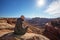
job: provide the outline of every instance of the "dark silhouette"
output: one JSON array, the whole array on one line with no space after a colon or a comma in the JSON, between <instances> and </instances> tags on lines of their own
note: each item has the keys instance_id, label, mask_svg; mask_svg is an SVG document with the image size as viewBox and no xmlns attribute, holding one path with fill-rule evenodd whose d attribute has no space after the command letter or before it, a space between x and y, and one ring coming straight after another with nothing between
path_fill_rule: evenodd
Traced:
<instances>
[{"instance_id":1,"label":"dark silhouette","mask_svg":"<svg viewBox=\"0 0 60 40\"><path fill-rule=\"evenodd\" d=\"M19 35L24 35L26 32L28 27L23 28L23 24L25 17L22 15L19 19L18 17L14 30L14 34Z\"/></svg>"}]
</instances>

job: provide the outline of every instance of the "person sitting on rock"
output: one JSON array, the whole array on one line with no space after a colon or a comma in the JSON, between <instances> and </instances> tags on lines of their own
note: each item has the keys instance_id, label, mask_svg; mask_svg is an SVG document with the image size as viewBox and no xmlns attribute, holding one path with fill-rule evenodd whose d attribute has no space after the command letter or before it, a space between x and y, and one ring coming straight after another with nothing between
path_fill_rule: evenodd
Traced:
<instances>
[{"instance_id":1,"label":"person sitting on rock","mask_svg":"<svg viewBox=\"0 0 60 40\"><path fill-rule=\"evenodd\" d=\"M27 32L28 26L23 26L25 17L22 15L19 19L18 17L14 30L14 34L19 35L23 35Z\"/></svg>"}]
</instances>

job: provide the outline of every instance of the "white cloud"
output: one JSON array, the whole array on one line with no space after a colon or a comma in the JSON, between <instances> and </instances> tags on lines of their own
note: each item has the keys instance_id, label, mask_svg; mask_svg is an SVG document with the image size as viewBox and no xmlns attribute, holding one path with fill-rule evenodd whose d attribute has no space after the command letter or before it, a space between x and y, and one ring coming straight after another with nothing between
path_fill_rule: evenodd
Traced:
<instances>
[{"instance_id":1,"label":"white cloud","mask_svg":"<svg viewBox=\"0 0 60 40\"><path fill-rule=\"evenodd\" d=\"M39 7L44 6L46 2L45 0L36 0L36 6Z\"/></svg>"},{"instance_id":2,"label":"white cloud","mask_svg":"<svg viewBox=\"0 0 60 40\"><path fill-rule=\"evenodd\" d=\"M54 16L59 17L60 15L60 0L55 0L57 1L53 1L48 7L45 11L45 13L47 13Z\"/></svg>"}]
</instances>

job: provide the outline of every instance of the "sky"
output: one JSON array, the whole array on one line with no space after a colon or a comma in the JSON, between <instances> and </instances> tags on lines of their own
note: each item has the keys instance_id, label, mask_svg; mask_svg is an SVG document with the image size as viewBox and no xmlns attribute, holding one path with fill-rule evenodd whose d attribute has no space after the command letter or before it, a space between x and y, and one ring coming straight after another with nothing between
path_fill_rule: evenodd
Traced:
<instances>
[{"instance_id":1,"label":"sky","mask_svg":"<svg viewBox=\"0 0 60 40\"><path fill-rule=\"evenodd\" d=\"M40 17L41 18L55 18L60 17L60 0L0 0L0 17L21 17L19 16L23 15L28 18Z\"/></svg>"}]
</instances>

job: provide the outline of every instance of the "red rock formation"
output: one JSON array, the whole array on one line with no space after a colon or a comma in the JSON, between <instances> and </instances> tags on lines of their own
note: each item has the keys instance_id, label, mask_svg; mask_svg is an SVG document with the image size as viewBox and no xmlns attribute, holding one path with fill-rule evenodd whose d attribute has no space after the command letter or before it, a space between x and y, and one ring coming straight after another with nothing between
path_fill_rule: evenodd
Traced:
<instances>
[{"instance_id":1,"label":"red rock formation","mask_svg":"<svg viewBox=\"0 0 60 40\"><path fill-rule=\"evenodd\" d=\"M47 23L49 24L45 26L45 30L43 34L52 40L60 40L60 25L58 28L58 24L59 26L60 24L57 23L60 23L55 21L52 23L51 21L51 24ZM53 25L52 26L52 24L53 24Z\"/></svg>"}]
</instances>

